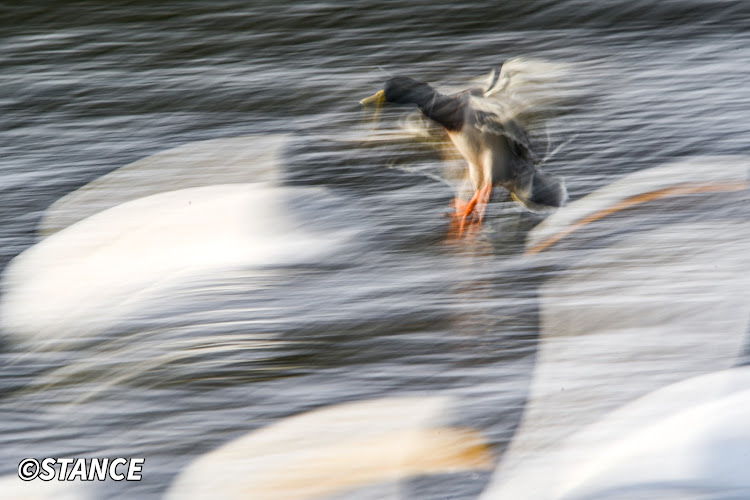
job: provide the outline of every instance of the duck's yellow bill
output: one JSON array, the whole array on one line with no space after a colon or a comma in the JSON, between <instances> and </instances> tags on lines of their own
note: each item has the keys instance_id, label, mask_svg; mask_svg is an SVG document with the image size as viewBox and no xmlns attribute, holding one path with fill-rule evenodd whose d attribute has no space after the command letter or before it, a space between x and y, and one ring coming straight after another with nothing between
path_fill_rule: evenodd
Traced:
<instances>
[{"instance_id":1,"label":"duck's yellow bill","mask_svg":"<svg viewBox=\"0 0 750 500\"><path fill-rule=\"evenodd\" d=\"M361 100L360 104L367 106L374 104L378 107L385 101L385 95L384 90L381 90L371 96Z\"/></svg>"}]
</instances>

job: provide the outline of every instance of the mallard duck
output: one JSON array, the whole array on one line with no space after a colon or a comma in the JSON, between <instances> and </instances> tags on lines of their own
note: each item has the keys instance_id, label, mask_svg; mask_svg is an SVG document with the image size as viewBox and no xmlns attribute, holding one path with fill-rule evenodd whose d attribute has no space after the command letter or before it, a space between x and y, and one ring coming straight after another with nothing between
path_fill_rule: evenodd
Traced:
<instances>
[{"instance_id":1,"label":"mallard duck","mask_svg":"<svg viewBox=\"0 0 750 500\"><path fill-rule=\"evenodd\" d=\"M426 83L404 76L395 76L387 80L383 90L361 101L362 105L389 103L417 106L424 115L444 128L448 136L468 165L468 175L474 194L468 202L457 198L454 202L462 230L467 221L481 223L494 186L500 186L508 190L516 201L529 210L536 211L562 206L568 197L564 183L558 178L545 173L539 169L540 160L532 148L528 133L517 118L518 114L503 87L508 85L507 75L497 69L492 75L486 88L472 88L450 95L442 94Z\"/></svg>"}]
</instances>

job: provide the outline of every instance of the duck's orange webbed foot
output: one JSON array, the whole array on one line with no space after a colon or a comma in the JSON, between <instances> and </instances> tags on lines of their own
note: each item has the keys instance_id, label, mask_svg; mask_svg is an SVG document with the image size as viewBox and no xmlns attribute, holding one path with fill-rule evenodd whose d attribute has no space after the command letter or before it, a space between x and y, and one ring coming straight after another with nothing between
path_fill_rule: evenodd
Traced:
<instances>
[{"instance_id":1,"label":"duck's orange webbed foot","mask_svg":"<svg viewBox=\"0 0 750 500\"><path fill-rule=\"evenodd\" d=\"M491 184L490 184L476 191L471 200L467 201L457 198L452 201L451 205L455 210L450 232L453 239L460 238L468 227L474 225L478 228L482 222L490 196L492 188Z\"/></svg>"},{"instance_id":2,"label":"duck's orange webbed foot","mask_svg":"<svg viewBox=\"0 0 750 500\"><path fill-rule=\"evenodd\" d=\"M485 214L486 209L489 203L493 186L489 183L478 191L478 200L477 204L478 206L476 210L478 213L478 223L481 224Z\"/></svg>"}]
</instances>

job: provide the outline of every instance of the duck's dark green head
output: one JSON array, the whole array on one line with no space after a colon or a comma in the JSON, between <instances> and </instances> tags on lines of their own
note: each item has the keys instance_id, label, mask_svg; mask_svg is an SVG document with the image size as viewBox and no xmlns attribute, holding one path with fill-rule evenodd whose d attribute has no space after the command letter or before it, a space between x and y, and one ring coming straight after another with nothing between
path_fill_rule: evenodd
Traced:
<instances>
[{"instance_id":1,"label":"duck's dark green head","mask_svg":"<svg viewBox=\"0 0 750 500\"><path fill-rule=\"evenodd\" d=\"M364 105L376 104L376 114L383 102L387 102L399 104L414 104L421 110L424 115L441 125L449 131L458 131L462 129L467 110L466 106L467 100L461 97L442 95L426 83L402 76L396 76L387 80L384 89L369 97L359 102Z\"/></svg>"},{"instance_id":2,"label":"duck's dark green head","mask_svg":"<svg viewBox=\"0 0 750 500\"><path fill-rule=\"evenodd\" d=\"M418 81L408 77L401 76L397 76L389 79L386 83L384 89L384 93L386 101L399 104L415 104L420 105L434 97L435 91L431 86L423 82Z\"/></svg>"},{"instance_id":3,"label":"duck's dark green head","mask_svg":"<svg viewBox=\"0 0 750 500\"><path fill-rule=\"evenodd\" d=\"M362 105L376 104L380 105L384 102L388 102L398 104L415 104L420 107L434 98L436 91L428 84L403 76L397 76L391 78L386 81L384 89L369 97L360 101Z\"/></svg>"}]
</instances>

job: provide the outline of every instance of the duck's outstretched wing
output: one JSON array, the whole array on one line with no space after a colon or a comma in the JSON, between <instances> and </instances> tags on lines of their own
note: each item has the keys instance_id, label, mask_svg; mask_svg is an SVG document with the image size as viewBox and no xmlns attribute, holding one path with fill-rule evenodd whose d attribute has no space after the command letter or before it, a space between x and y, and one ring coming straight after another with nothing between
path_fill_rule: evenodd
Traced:
<instances>
[{"instance_id":1,"label":"duck's outstretched wing","mask_svg":"<svg viewBox=\"0 0 750 500\"><path fill-rule=\"evenodd\" d=\"M575 73L571 64L528 58L518 57L509 59L493 70L488 77L484 86L484 97L503 99L510 97L519 102L525 107L533 107L553 105L571 97L570 92L577 89L580 93L580 85L576 85Z\"/></svg>"}]
</instances>

